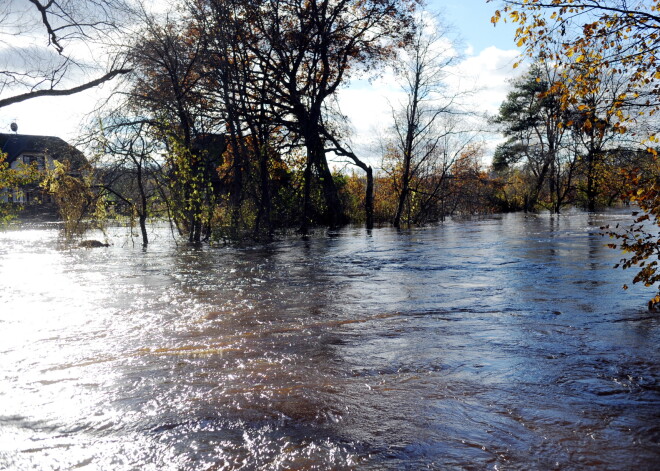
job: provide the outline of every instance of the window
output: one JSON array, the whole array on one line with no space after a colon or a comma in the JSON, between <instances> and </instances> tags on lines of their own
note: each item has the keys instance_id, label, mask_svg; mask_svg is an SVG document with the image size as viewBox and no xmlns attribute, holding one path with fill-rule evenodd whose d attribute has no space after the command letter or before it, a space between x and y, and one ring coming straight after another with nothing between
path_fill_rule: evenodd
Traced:
<instances>
[{"instance_id":1,"label":"window","mask_svg":"<svg viewBox=\"0 0 660 471\"><path fill-rule=\"evenodd\" d=\"M45 168L45 157L42 155L24 155L22 158L24 164L28 165L35 164L36 164L37 169L42 170Z\"/></svg>"}]
</instances>

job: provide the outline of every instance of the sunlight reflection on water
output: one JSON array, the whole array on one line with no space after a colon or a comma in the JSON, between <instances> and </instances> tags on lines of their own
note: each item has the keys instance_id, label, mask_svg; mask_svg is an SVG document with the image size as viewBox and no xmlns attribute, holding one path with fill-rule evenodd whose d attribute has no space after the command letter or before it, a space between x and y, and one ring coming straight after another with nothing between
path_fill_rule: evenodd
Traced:
<instances>
[{"instance_id":1,"label":"sunlight reflection on water","mask_svg":"<svg viewBox=\"0 0 660 471\"><path fill-rule=\"evenodd\" d=\"M649 291L636 286L624 293L620 288L630 274L610 269L619 254L605 248L597 228L606 222L629 220L626 214L589 215L574 213L559 217L511 215L446 223L438 227L403 231L380 229L371 234L352 228L307 240L285 239L257 248L195 248L173 244L165 230L154 230L155 243L144 251L127 241L123 229L110 234L112 247L87 251L65 244L54 227L9 229L0 232L0 279L5 280L0 296L0 468L17 469L394 469L652 469L660 458L660 320L642 310Z\"/></svg>"}]
</instances>

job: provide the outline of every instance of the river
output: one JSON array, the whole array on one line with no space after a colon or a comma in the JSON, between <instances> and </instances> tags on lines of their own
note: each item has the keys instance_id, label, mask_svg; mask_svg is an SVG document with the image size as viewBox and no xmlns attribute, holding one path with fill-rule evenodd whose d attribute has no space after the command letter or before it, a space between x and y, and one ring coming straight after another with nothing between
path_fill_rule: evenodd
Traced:
<instances>
[{"instance_id":1,"label":"river","mask_svg":"<svg viewBox=\"0 0 660 471\"><path fill-rule=\"evenodd\" d=\"M660 316L645 311L645 302L653 291L635 286L622 291L634 272L611 269L620 254L608 248L598 229L602 224L630 221L625 213L588 214L573 212L561 216L516 214L446 222L436 227L409 230L348 228L307 239L285 238L264 246L245 248L197 248L174 244L166 231L152 229L153 244L145 250L130 242L122 228L110 233L110 248L82 249L65 244L56 225L24 225L0 230L0 469L83 470L531 470L651 470L660 467Z\"/></svg>"}]
</instances>

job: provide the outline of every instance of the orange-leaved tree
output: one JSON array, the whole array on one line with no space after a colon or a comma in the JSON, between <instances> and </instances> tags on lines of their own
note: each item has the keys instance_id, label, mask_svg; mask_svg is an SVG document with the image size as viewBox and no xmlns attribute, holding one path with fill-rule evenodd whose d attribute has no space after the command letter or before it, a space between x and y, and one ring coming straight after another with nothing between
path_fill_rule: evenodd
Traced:
<instances>
[{"instance_id":1,"label":"orange-leaved tree","mask_svg":"<svg viewBox=\"0 0 660 471\"><path fill-rule=\"evenodd\" d=\"M566 105L592 93L603 85L602 81L594 78L595 72L606 70L616 73L629 73L628 88L620 92L618 106L612 110L622 124L632 117L625 112L632 106L653 115L660 104L660 64L657 53L660 42L660 0L613 0L606 2L599 0L505 0L504 8L495 12L491 22L511 21L517 24L516 37L518 46L523 48L525 55L554 61L567 80L555 84L562 91Z\"/></svg>"}]
</instances>

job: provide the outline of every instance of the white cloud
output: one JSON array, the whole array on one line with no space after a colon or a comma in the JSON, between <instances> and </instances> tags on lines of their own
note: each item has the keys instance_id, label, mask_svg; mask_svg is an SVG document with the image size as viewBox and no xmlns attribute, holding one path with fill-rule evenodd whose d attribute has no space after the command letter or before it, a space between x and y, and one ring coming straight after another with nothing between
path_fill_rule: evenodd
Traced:
<instances>
[{"instance_id":1,"label":"white cloud","mask_svg":"<svg viewBox=\"0 0 660 471\"><path fill-rule=\"evenodd\" d=\"M378 164L374 160L379 160L380 155L381 137L392 124L392 107L398 101L401 91L392 73L389 72L372 81L361 80L353 82L350 87L340 91L338 99L341 110L349 119L352 125L354 133L352 139L353 149L359 157L370 159L372 165Z\"/></svg>"},{"instance_id":2,"label":"white cloud","mask_svg":"<svg viewBox=\"0 0 660 471\"><path fill-rule=\"evenodd\" d=\"M502 50L492 46L483 50L476 56L468 57L452 69L448 82L454 89L464 91L471 89L475 91L471 98L467 102L468 106L483 113L496 114L500 105L505 98L509 88L509 80L519 74L520 70L513 69L513 65L519 57L519 52L515 50Z\"/></svg>"},{"instance_id":3,"label":"white cloud","mask_svg":"<svg viewBox=\"0 0 660 471\"><path fill-rule=\"evenodd\" d=\"M392 122L391 104L396 106L401 98L401 90L391 71L372 81L355 81L352 86L340 92L339 101L343 113L349 117L354 128L353 142L355 151L362 157L369 159L372 165L377 163L380 157L380 145ZM502 50L495 47L488 47L476 55L468 57L449 69L447 80L449 94L472 91L461 98L463 108L481 115L495 115L509 90L509 80L521 73L521 69L514 69L513 65L520 56L517 50ZM503 139L499 135L487 132L485 121L479 124L484 128L483 139L486 144L486 159L488 163L496 146Z\"/></svg>"}]
</instances>

